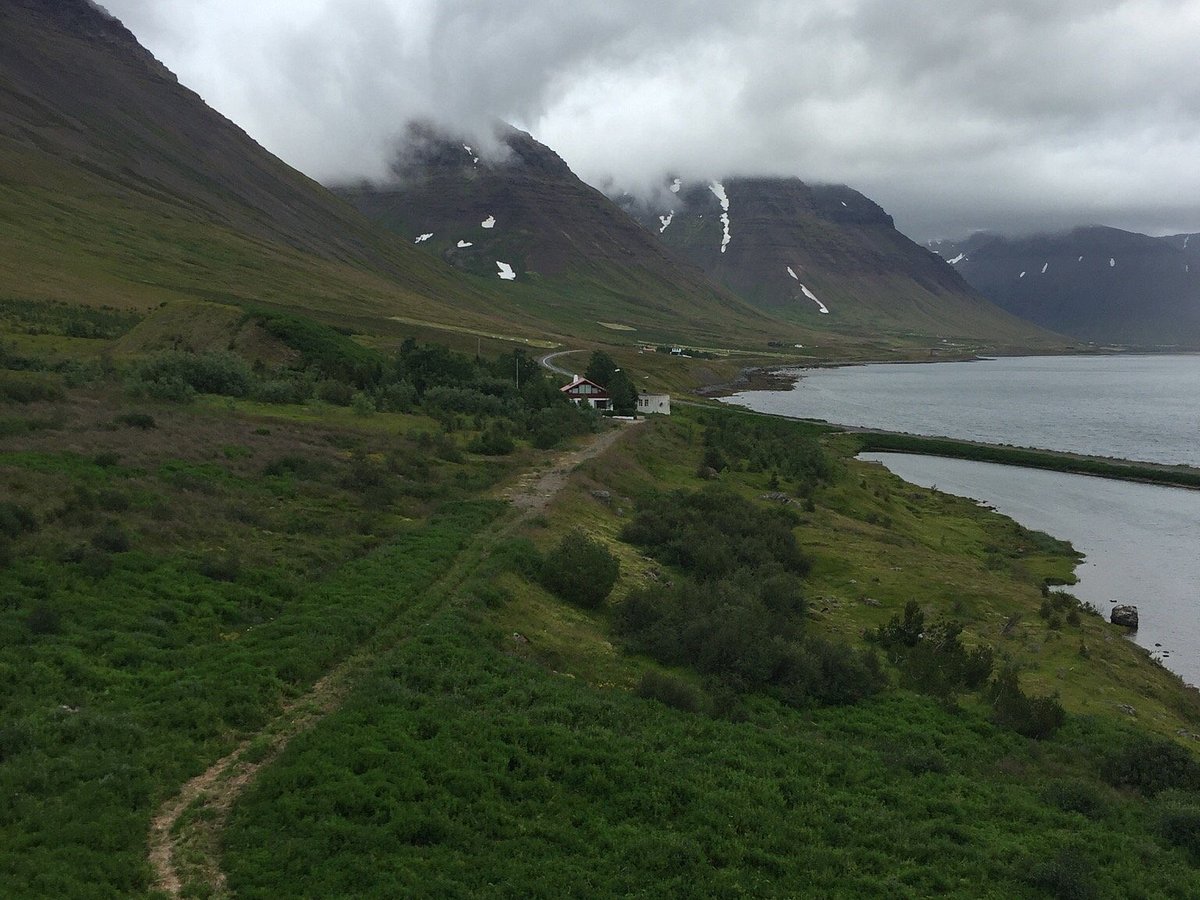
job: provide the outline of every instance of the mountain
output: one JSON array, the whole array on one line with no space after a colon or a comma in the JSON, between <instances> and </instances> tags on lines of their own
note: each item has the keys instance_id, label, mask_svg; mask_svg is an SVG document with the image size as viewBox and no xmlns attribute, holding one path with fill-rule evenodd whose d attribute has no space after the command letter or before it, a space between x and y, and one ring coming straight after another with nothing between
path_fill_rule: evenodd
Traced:
<instances>
[{"instance_id":1,"label":"mountain","mask_svg":"<svg viewBox=\"0 0 1200 900\"><path fill-rule=\"evenodd\" d=\"M776 322L675 264L629 222L624 229L604 218L611 203L579 186L568 196L578 209L597 208L598 214L562 224L580 246L602 244L605 253L571 285L554 277L572 265L539 255L531 245L505 247L517 280L502 281L495 265L453 265L363 216L354 207L272 155L182 84L121 23L88 0L6 0L0 7L0 302L59 301L145 310L180 299L294 309L372 333L399 327L390 319L518 339L616 334L598 321L639 329L638 337L763 346L768 338L804 335L797 327ZM565 191L570 175L560 161L546 176L555 191ZM509 207L497 204L498 234L514 237ZM618 265L622 259L644 259L646 265ZM530 272L531 261L547 273Z\"/></svg>"},{"instance_id":2,"label":"mountain","mask_svg":"<svg viewBox=\"0 0 1200 900\"><path fill-rule=\"evenodd\" d=\"M120 22L86 0L9 0L0 7L0 222L0 257L21 263L0 267L0 296L145 307L181 297L274 303L318 309L412 309L427 305L449 288L448 274L389 238L328 191L274 157L178 81Z\"/></svg>"},{"instance_id":3,"label":"mountain","mask_svg":"<svg viewBox=\"0 0 1200 900\"><path fill-rule=\"evenodd\" d=\"M872 200L846 186L810 185L796 178L731 178L721 182L685 183L677 178L652 202L624 194L618 201L676 255L702 268L711 278L764 310L815 326L872 333L1021 341L1048 339L1046 335L993 307L939 257L897 232L891 217Z\"/></svg>"},{"instance_id":4,"label":"mountain","mask_svg":"<svg viewBox=\"0 0 1200 900\"><path fill-rule=\"evenodd\" d=\"M555 152L522 131L500 124L482 148L478 139L448 136L427 125L411 125L388 181L334 186L334 190L369 218L383 224L413 244L463 272L512 282L515 291L549 312L574 319L574 329L613 328L666 337L665 325L721 342L730 329L769 335L790 330L707 279L701 270L675 257L602 193L581 181Z\"/></svg>"},{"instance_id":5,"label":"mountain","mask_svg":"<svg viewBox=\"0 0 1200 900\"><path fill-rule=\"evenodd\" d=\"M964 241L938 241L930 247L948 260L970 283L1004 309L1051 329L1089 341L1141 346L1200 348L1200 235L1183 234L1157 238L1107 227L1089 226L1059 234L1014 238L977 233Z\"/></svg>"}]
</instances>

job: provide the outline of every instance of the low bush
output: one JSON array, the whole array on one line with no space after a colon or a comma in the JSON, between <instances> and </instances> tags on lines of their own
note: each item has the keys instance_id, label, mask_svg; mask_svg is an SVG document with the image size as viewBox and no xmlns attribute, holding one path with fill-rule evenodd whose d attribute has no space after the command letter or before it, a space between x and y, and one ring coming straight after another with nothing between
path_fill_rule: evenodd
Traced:
<instances>
[{"instance_id":1,"label":"low bush","mask_svg":"<svg viewBox=\"0 0 1200 900\"><path fill-rule=\"evenodd\" d=\"M1159 836L1169 844L1183 849L1194 862L1200 862L1200 794L1172 791L1161 793L1157 799L1159 805L1155 818L1155 829Z\"/></svg>"},{"instance_id":2,"label":"low bush","mask_svg":"<svg viewBox=\"0 0 1200 900\"><path fill-rule=\"evenodd\" d=\"M344 407L348 407L353 403L356 392L354 386L345 382L330 380L318 382L315 388L315 394L316 398L329 404Z\"/></svg>"},{"instance_id":3,"label":"low bush","mask_svg":"<svg viewBox=\"0 0 1200 900\"><path fill-rule=\"evenodd\" d=\"M57 378L30 373L19 373L0 370L0 401L24 404L36 402L60 402L66 398L61 384Z\"/></svg>"},{"instance_id":4,"label":"low bush","mask_svg":"<svg viewBox=\"0 0 1200 900\"><path fill-rule=\"evenodd\" d=\"M132 545L131 540L127 532L115 523L107 523L97 530L91 537L91 543L97 549L109 553L121 553L129 551Z\"/></svg>"},{"instance_id":5,"label":"low bush","mask_svg":"<svg viewBox=\"0 0 1200 900\"><path fill-rule=\"evenodd\" d=\"M792 530L796 522L794 513L781 507L762 508L730 490L718 486L691 493L681 492L659 495L643 505L634 518L622 531L622 540L641 546L665 563L679 566L699 579L719 579L745 569L767 572L782 571L801 576L808 572L811 562L800 550Z\"/></svg>"},{"instance_id":6,"label":"low bush","mask_svg":"<svg viewBox=\"0 0 1200 900\"><path fill-rule=\"evenodd\" d=\"M306 402L313 394L313 383L305 378L275 378L262 380L255 384L251 392L251 398L259 402L277 404L297 404Z\"/></svg>"},{"instance_id":7,"label":"low bush","mask_svg":"<svg viewBox=\"0 0 1200 900\"><path fill-rule=\"evenodd\" d=\"M579 529L573 529L564 536L556 547L543 558L541 565L541 582L550 591L565 600L590 609L599 608L607 598L619 576L619 562L602 542L592 539Z\"/></svg>"},{"instance_id":8,"label":"low bush","mask_svg":"<svg viewBox=\"0 0 1200 900\"><path fill-rule=\"evenodd\" d=\"M667 674L651 670L644 673L635 690L636 695L645 699L655 700L673 708L688 712L699 712L703 705L702 696L698 690L683 680Z\"/></svg>"},{"instance_id":9,"label":"low bush","mask_svg":"<svg viewBox=\"0 0 1200 900\"><path fill-rule=\"evenodd\" d=\"M25 507L12 502L4 501L0 503L0 534L12 539L18 538L24 534L36 532L39 527L37 519L33 513Z\"/></svg>"},{"instance_id":10,"label":"low bush","mask_svg":"<svg viewBox=\"0 0 1200 900\"><path fill-rule=\"evenodd\" d=\"M189 399L190 392L194 392L236 397L248 396L254 384L254 376L248 363L239 356L223 352L199 354L171 352L158 355L135 365L130 375L129 390L136 396L143 394L160 399Z\"/></svg>"},{"instance_id":11,"label":"low bush","mask_svg":"<svg viewBox=\"0 0 1200 900\"><path fill-rule=\"evenodd\" d=\"M290 477L299 480L310 481L319 479L329 467L327 463L297 454L286 454L268 463L263 470L263 475L270 477Z\"/></svg>"},{"instance_id":12,"label":"low bush","mask_svg":"<svg viewBox=\"0 0 1200 900\"><path fill-rule=\"evenodd\" d=\"M1101 763L1101 776L1112 786L1134 788L1146 796L1153 796L1165 790L1200 791L1200 763L1193 754L1183 747L1171 741L1156 737L1138 736L1111 751Z\"/></svg>"},{"instance_id":13,"label":"low bush","mask_svg":"<svg viewBox=\"0 0 1200 900\"><path fill-rule=\"evenodd\" d=\"M923 612L915 601L908 601L902 616L893 616L889 623L864 633L866 639L881 646L887 653L890 661L897 666L905 683L912 688L938 697L949 698L959 689L977 690L987 682L993 667L993 650L989 647L966 648L959 640L963 625L953 622L926 624Z\"/></svg>"},{"instance_id":14,"label":"low bush","mask_svg":"<svg viewBox=\"0 0 1200 900\"><path fill-rule=\"evenodd\" d=\"M139 412L129 412L117 416L112 420L116 424L145 431L155 429L157 425L155 418L151 415Z\"/></svg>"},{"instance_id":15,"label":"low bush","mask_svg":"<svg viewBox=\"0 0 1200 900\"><path fill-rule=\"evenodd\" d=\"M1079 849L1063 849L1050 858L1028 864L1025 869L1027 882L1058 900L1087 900L1100 894L1095 878L1095 864Z\"/></svg>"},{"instance_id":16,"label":"low bush","mask_svg":"<svg viewBox=\"0 0 1200 900\"><path fill-rule=\"evenodd\" d=\"M997 676L989 686L987 694L993 708L993 721L1002 727L1008 728L1026 737L1040 739L1051 736L1065 721L1065 712L1055 696L1029 697L1019 686L1016 671L1007 668Z\"/></svg>"},{"instance_id":17,"label":"low bush","mask_svg":"<svg viewBox=\"0 0 1200 900\"><path fill-rule=\"evenodd\" d=\"M239 558L236 554L227 551L209 553L202 557L196 567L199 574L213 581L230 582L236 581L241 570L241 563Z\"/></svg>"},{"instance_id":18,"label":"low bush","mask_svg":"<svg viewBox=\"0 0 1200 900\"><path fill-rule=\"evenodd\" d=\"M467 445L467 451L483 455L496 456L507 455L515 449L515 444L504 425L494 421Z\"/></svg>"},{"instance_id":19,"label":"low bush","mask_svg":"<svg viewBox=\"0 0 1200 900\"><path fill-rule=\"evenodd\" d=\"M1072 812L1094 819L1103 817L1108 809L1108 803L1098 786L1094 782L1076 778L1074 779L1058 779L1047 785L1043 792L1043 799L1049 804L1065 812Z\"/></svg>"}]
</instances>

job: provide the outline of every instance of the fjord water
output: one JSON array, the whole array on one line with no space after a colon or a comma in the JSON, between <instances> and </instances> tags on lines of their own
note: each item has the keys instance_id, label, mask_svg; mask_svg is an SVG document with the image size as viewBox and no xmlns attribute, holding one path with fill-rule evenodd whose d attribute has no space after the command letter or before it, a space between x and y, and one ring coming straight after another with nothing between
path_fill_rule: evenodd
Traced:
<instances>
[{"instance_id":1,"label":"fjord water","mask_svg":"<svg viewBox=\"0 0 1200 900\"><path fill-rule=\"evenodd\" d=\"M963 362L918 364L887 364L796 370L800 377L793 390L747 392L728 398L728 402L779 415L821 419L839 424L1165 463L1200 466L1200 355L1108 355L1102 356L1019 357Z\"/></svg>"},{"instance_id":2,"label":"fjord water","mask_svg":"<svg viewBox=\"0 0 1200 900\"><path fill-rule=\"evenodd\" d=\"M1200 355L1010 358L964 363L892 364L805 371L793 391L745 393L729 400L764 412L821 419L842 424L1200 467ZM1071 541L1087 557L1077 570L1080 582L1070 590L1108 615L1114 600L1138 605L1141 623L1135 639L1191 684L1200 685L1200 492L969 461L888 453L866 454L908 481L984 501L1023 524Z\"/></svg>"},{"instance_id":3,"label":"fjord water","mask_svg":"<svg viewBox=\"0 0 1200 900\"><path fill-rule=\"evenodd\" d=\"M1080 582L1068 590L1108 616L1114 600L1139 606L1140 623L1134 639L1190 684L1200 685L1200 535L1200 492L963 460L890 453L868 453L859 458L880 462L908 482L983 501L1023 524L1069 541L1087 557L1075 572Z\"/></svg>"}]
</instances>

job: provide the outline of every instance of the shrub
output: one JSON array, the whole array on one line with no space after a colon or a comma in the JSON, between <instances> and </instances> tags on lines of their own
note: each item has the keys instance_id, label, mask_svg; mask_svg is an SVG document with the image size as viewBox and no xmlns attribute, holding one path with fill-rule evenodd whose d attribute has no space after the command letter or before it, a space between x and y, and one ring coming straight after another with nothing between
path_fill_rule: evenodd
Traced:
<instances>
[{"instance_id":1,"label":"shrub","mask_svg":"<svg viewBox=\"0 0 1200 900\"><path fill-rule=\"evenodd\" d=\"M378 406L381 411L389 412L410 413L416 408L418 399L416 391L412 384L406 381L402 381L386 385L380 390L378 398Z\"/></svg>"},{"instance_id":2,"label":"shrub","mask_svg":"<svg viewBox=\"0 0 1200 900\"><path fill-rule=\"evenodd\" d=\"M1063 811L1077 813L1089 818L1101 818L1107 810L1108 804L1096 784L1082 779L1060 779L1052 782L1043 790L1043 798L1047 803Z\"/></svg>"},{"instance_id":3,"label":"shrub","mask_svg":"<svg viewBox=\"0 0 1200 900\"><path fill-rule=\"evenodd\" d=\"M236 581L241 569L241 562L236 554L229 552L210 553L201 558L197 567L199 574L214 581L231 582Z\"/></svg>"},{"instance_id":4,"label":"shrub","mask_svg":"<svg viewBox=\"0 0 1200 900\"><path fill-rule=\"evenodd\" d=\"M253 372L245 360L231 353L215 353L195 354L172 352L158 355L134 366L129 387L135 396L144 391L147 395L161 399L190 399L190 392L195 392L237 397L246 397L254 384Z\"/></svg>"},{"instance_id":5,"label":"shrub","mask_svg":"<svg viewBox=\"0 0 1200 900\"><path fill-rule=\"evenodd\" d=\"M1192 753L1172 741L1154 737L1139 736L1112 751L1101 764L1101 776L1110 784L1117 787L1131 787L1148 796L1153 796L1162 791L1172 789L1191 791L1200 790L1200 763Z\"/></svg>"},{"instance_id":6,"label":"shrub","mask_svg":"<svg viewBox=\"0 0 1200 900\"><path fill-rule=\"evenodd\" d=\"M130 505L130 501L127 496L117 491L109 489L101 489L96 496L96 503L100 509L111 512L123 512L129 509Z\"/></svg>"},{"instance_id":7,"label":"shrub","mask_svg":"<svg viewBox=\"0 0 1200 900\"><path fill-rule=\"evenodd\" d=\"M702 699L700 693L691 685L680 679L664 673L651 670L644 673L635 690L635 694L641 698L655 700L673 708L688 712L699 712L702 707Z\"/></svg>"},{"instance_id":8,"label":"shrub","mask_svg":"<svg viewBox=\"0 0 1200 900\"><path fill-rule=\"evenodd\" d=\"M354 386L344 382L332 380L327 380L317 383L315 390L315 396L320 400L335 406L349 407L353 402L356 392Z\"/></svg>"},{"instance_id":9,"label":"shrub","mask_svg":"<svg viewBox=\"0 0 1200 900\"><path fill-rule=\"evenodd\" d=\"M489 427L466 445L469 452L485 455L495 456L506 455L512 452L515 447L514 442L503 425L494 421Z\"/></svg>"},{"instance_id":10,"label":"shrub","mask_svg":"<svg viewBox=\"0 0 1200 900\"><path fill-rule=\"evenodd\" d=\"M100 528L92 535L91 542L96 549L109 553L118 553L127 552L131 547L131 541L128 534L118 525L114 523L108 523Z\"/></svg>"},{"instance_id":11,"label":"shrub","mask_svg":"<svg viewBox=\"0 0 1200 900\"><path fill-rule=\"evenodd\" d=\"M328 469L328 465L322 461L315 460L298 454L287 454L268 463L263 470L263 475L271 477L292 477L298 480L316 480Z\"/></svg>"},{"instance_id":12,"label":"shrub","mask_svg":"<svg viewBox=\"0 0 1200 900\"><path fill-rule=\"evenodd\" d=\"M1056 697L1029 697L1020 688L1016 672L1006 668L989 686L988 695L993 707L993 721L1026 737L1040 739L1049 737L1065 722L1065 712Z\"/></svg>"},{"instance_id":13,"label":"shrub","mask_svg":"<svg viewBox=\"0 0 1200 900\"><path fill-rule=\"evenodd\" d=\"M0 372L0 400L23 404L41 401L58 402L66 398L63 389L57 378L28 373Z\"/></svg>"},{"instance_id":14,"label":"shrub","mask_svg":"<svg viewBox=\"0 0 1200 900\"><path fill-rule=\"evenodd\" d=\"M542 560L541 581L546 588L561 598L591 609L600 607L609 595L619 575L619 562L604 544L589 537L579 529L573 529L564 536L556 547Z\"/></svg>"},{"instance_id":15,"label":"shrub","mask_svg":"<svg viewBox=\"0 0 1200 900\"><path fill-rule=\"evenodd\" d=\"M38 522L34 514L24 507L14 503L5 501L0 503L0 534L14 540L24 534L38 531Z\"/></svg>"},{"instance_id":16,"label":"shrub","mask_svg":"<svg viewBox=\"0 0 1200 900\"><path fill-rule=\"evenodd\" d=\"M1187 852L1193 861L1200 861L1200 795L1194 794L1169 792L1159 796L1160 807L1156 814L1155 830L1166 842Z\"/></svg>"},{"instance_id":17,"label":"shrub","mask_svg":"<svg viewBox=\"0 0 1200 900\"><path fill-rule=\"evenodd\" d=\"M113 420L115 424L142 430L151 430L157 428L157 423L153 416L145 413L137 412L130 412L116 416Z\"/></svg>"},{"instance_id":18,"label":"shrub","mask_svg":"<svg viewBox=\"0 0 1200 900\"><path fill-rule=\"evenodd\" d=\"M1094 876L1094 864L1080 850L1064 849L1051 858L1027 866L1027 879L1031 885L1060 900L1086 900L1099 895Z\"/></svg>"},{"instance_id":19,"label":"shrub","mask_svg":"<svg viewBox=\"0 0 1200 900\"><path fill-rule=\"evenodd\" d=\"M265 403L278 404L300 404L308 400L313 395L313 386L310 381L300 378L280 378L259 381L252 390L251 395L254 400Z\"/></svg>"},{"instance_id":20,"label":"shrub","mask_svg":"<svg viewBox=\"0 0 1200 900\"><path fill-rule=\"evenodd\" d=\"M923 612L915 601L908 601L903 616L894 616L889 623L864 633L865 638L882 646L888 653L890 659L900 670L903 680L915 689L940 697L949 698L958 689L975 690L984 685L991 673L994 653L987 645L968 650L959 639L962 629L961 623L945 622L926 625Z\"/></svg>"},{"instance_id":21,"label":"shrub","mask_svg":"<svg viewBox=\"0 0 1200 900\"><path fill-rule=\"evenodd\" d=\"M44 604L37 604L26 617L26 626L33 635L46 635L59 633L61 626L60 616L54 609Z\"/></svg>"}]
</instances>

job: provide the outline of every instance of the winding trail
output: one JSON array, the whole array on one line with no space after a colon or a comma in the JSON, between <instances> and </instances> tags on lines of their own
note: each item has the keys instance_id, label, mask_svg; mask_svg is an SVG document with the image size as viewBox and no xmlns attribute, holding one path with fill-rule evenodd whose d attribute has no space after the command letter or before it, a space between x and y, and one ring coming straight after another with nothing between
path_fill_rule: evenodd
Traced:
<instances>
[{"instance_id":1,"label":"winding trail","mask_svg":"<svg viewBox=\"0 0 1200 900\"><path fill-rule=\"evenodd\" d=\"M275 760L295 737L308 731L340 706L354 685L379 654L403 644L455 592L500 541L531 516L544 511L580 464L605 452L637 422L625 422L589 438L583 446L558 453L538 470L527 471L500 493L513 505L516 515L505 515L467 546L444 575L428 588L420 599L297 698L287 702L276 717L198 775L185 782L178 794L161 804L152 816L147 857L154 873L153 888L173 898L182 896L184 891L213 898L231 897L220 864L220 839L234 803L261 771Z\"/></svg>"}]
</instances>

